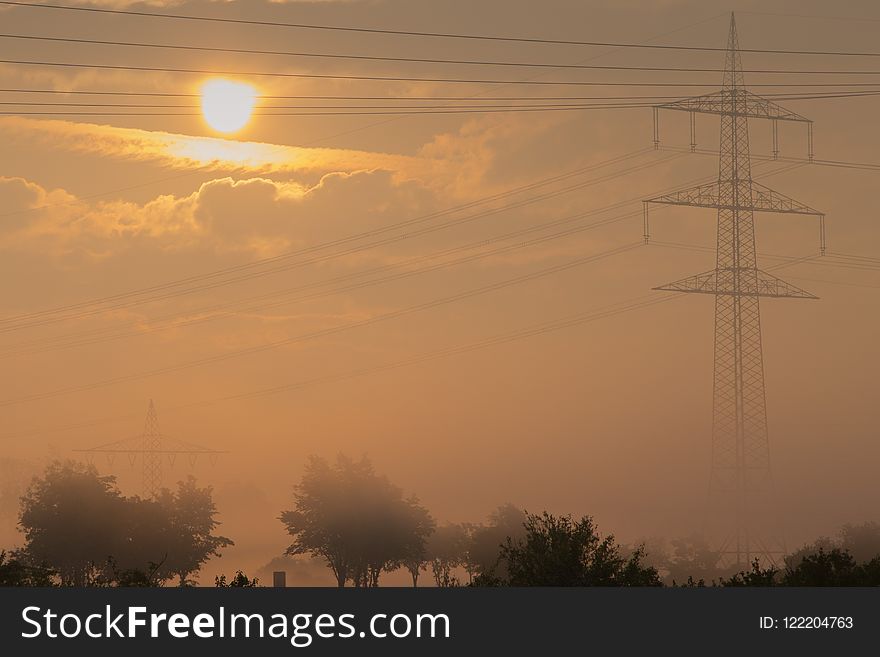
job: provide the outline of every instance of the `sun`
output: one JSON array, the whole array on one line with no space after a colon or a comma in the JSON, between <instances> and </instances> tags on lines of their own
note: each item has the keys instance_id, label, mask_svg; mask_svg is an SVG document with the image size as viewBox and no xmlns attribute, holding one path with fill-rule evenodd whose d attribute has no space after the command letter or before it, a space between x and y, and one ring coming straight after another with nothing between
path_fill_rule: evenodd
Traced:
<instances>
[{"instance_id":1,"label":"sun","mask_svg":"<svg viewBox=\"0 0 880 657\"><path fill-rule=\"evenodd\" d=\"M256 91L252 86L242 83L224 79L212 79L204 83L201 88L201 107L204 118L210 127L219 132L230 133L241 130L248 122L251 117L256 101Z\"/></svg>"}]
</instances>

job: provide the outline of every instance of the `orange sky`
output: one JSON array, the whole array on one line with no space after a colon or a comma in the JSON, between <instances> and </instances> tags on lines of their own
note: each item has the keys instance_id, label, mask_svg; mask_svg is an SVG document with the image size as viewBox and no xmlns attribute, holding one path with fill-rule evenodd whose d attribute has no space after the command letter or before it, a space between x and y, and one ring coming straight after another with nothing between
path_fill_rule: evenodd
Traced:
<instances>
[{"instance_id":1,"label":"orange sky","mask_svg":"<svg viewBox=\"0 0 880 657\"><path fill-rule=\"evenodd\" d=\"M688 297L536 337L429 362L250 399L214 400L395 362L648 295L653 286L712 268L712 253L645 246L491 292L312 339L290 339L390 313L639 242L642 234L639 199L717 175L713 156L651 150L650 109L606 111L408 116L255 116L242 132L224 138L197 116L95 117L0 116L0 270L3 317L14 317L194 276L304 249L471 203L529 183L620 157L630 157L533 190L427 220L420 227L497 210L453 226L310 262L307 255L280 261L291 266L251 280L0 334L0 435L6 457L34 462L139 433L149 398L155 399L163 429L171 436L227 451L214 468L197 464L197 477L216 486L225 532L240 544L229 558L260 566L287 545L278 515L309 454L368 453L380 472L419 497L440 521L478 521L501 502L565 513L590 513L624 540L682 534L697 528L708 474L711 415L712 303L703 296ZM785 268L778 275L821 296L821 301L772 300L762 305L771 452L791 544L832 532L842 523L876 519L878 309L878 267L839 267L832 258ZM95 5L289 21L430 31L549 36L562 39L725 45L729 9L736 9L743 48L875 50L880 9L868 1L830 10L823 2L515 1L136 2L106 0ZM3 32L243 48L620 65L721 67L724 54L475 42L175 22L0 7ZM122 63L137 66L409 77L502 77L506 79L681 80L720 83L720 74L538 71L183 52L0 39L1 59ZM880 257L874 194L878 172L810 165L766 177L766 184L827 213L830 252ZM687 88L539 87L238 76L265 95L425 96L683 94ZM1 88L192 93L207 76L0 64ZM815 121L817 158L878 163L877 99L869 98L784 102ZM758 219L759 253L802 257L817 251L817 226L812 218L769 214ZM657 240L713 246L715 218L710 210L658 209L651 220ZM620 215L619 221L379 284L337 291L364 270L411 271ZM745 54L745 67L872 68L873 61ZM687 116L662 117L663 145L687 147ZM613 210L503 241L498 237L626 201ZM805 157L803 130L781 128L782 155ZM718 121L704 116L697 124L700 148L717 149ZM752 122L752 152L770 152L770 126ZM138 493L137 470L118 460L114 469L127 492ZM838 12L875 22L764 15L758 11L806 15ZM501 206L578 184L582 187L512 208ZM755 161L753 175L759 181L783 165ZM289 343L238 358L229 354L284 340ZM780 80L747 73L746 83ZM35 100L0 91L3 101ZM29 396L87 387L30 401ZM0 536L13 541L9 518ZM179 462L169 479L188 472ZM413 228L376 234L399 237Z\"/></svg>"}]
</instances>

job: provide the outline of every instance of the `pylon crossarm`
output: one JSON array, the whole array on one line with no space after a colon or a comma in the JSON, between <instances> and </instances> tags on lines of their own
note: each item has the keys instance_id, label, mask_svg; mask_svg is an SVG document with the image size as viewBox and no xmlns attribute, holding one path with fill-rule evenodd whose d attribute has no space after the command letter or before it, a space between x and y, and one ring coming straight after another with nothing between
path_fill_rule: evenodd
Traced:
<instances>
[{"instance_id":1,"label":"pylon crossarm","mask_svg":"<svg viewBox=\"0 0 880 657\"><path fill-rule=\"evenodd\" d=\"M211 454L228 453L223 450L218 450L164 435L163 438L163 445L166 452L173 453L186 453Z\"/></svg>"},{"instance_id":2,"label":"pylon crossarm","mask_svg":"<svg viewBox=\"0 0 880 657\"><path fill-rule=\"evenodd\" d=\"M811 123L810 119L789 110L768 99L763 98L744 89L740 88L734 90L726 90L679 100L654 106L659 109L733 116L740 116L750 118ZM735 100L731 95L736 94Z\"/></svg>"},{"instance_id":3,"label":"pylon crossarm","mask_svg":"<svg viewBox=\"0 0 880 657\"><path fill-rule=\"evenodd\" d=\"M819 298L815 295L774 276L764 271L758 270L757 275L758 296L766 297L787 298L798 298L815 300Z\"/></svg>"},{"instance_id":4,"label":"pylon crossarm","mask_svg":"<svg viewBox=\"0 0 880 657\"><path fill-rule=\"evenodd\" d=\"M785 213L810 215L822 217L824 213L814 209L796 200L752 180L752 195L751 202L741 203L735 206L721 203L720 182L713 182L670 193L645 201L646 203L678 205L719 209L732 209L759 212Z\"/></svg>"},{"instance_id":5,"label":"pylon crossarm","mask_svg":"<svg viewBox=\"0 0 880 657\"><path fill-rule=\"evenodd\" d=\"M148 451L163 454L215 454L228 453L223 450L217 450L160 434L158 444L153 444ZM71 451L82 453L105 453L109 454L130 453L140 453L146 451L143 442L144 437L142 435L108 443L87 449L75 449Z\"/></svg>"},{"instance_id":6,"label":"pylon crossarm","mask_svg":"<svg viewBox=\"0 0 880 657\"><path fill-rule=\"evenodd\" d=\"M749 269L742 269L738 278L733 269L716 269L653 288L657 290L720 295L759 297L819 299L814 295L761 270Z\"/></svg>"},{"instance_id":7,"label":"pylon crossarm","mask_svg":"<svg viewBox=\"0 0 880 657\"><path fill-rule=\"evenodd\" d=\"M718 207L719 201L719 186L718 182L713 182L665 194L645 201L645 203L679 205L698 207L709 207L714 208Z\"/></svg>"},{"instance_id":8,"label":"pylon crossarm","mask_svg":"<svg viewBox=\"0 0 880 657\"><path fill-rule=\"evenodd\" d=\"M824 213L783 194L769 188L752 180L752 209L756 211L811 215L816 216L823 217Z\"/></svg>"},{"instance_id":9,"label":"pylon crossarm","mask_svg":"<svg viewBox=\"0 0 880 657\"><path fill-rule=\"evenodd\" d=\"M680 292L697 293L716 294L717 283L716 271L712 271L699 274L674 282L653 288L657 290Z\"/></svg>"},{"instance_id":10,"label":"pylon crossarm","mask_svg":"<svg viewBox=\"0 0 880 657\"><path fill-rule=\"evenodd\" d=\"M138 435L132 437L110 442L87 449L73 449L72 452L98 452L115 453L131 451L136 451L143 439L143 435Z\"/></svg>"}]
</instances>

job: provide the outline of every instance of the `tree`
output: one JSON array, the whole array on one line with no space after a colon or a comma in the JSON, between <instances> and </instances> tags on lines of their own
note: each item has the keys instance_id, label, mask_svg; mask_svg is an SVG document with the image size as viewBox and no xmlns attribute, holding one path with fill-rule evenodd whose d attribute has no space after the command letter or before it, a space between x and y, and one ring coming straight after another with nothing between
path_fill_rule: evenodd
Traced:
<instances>
[{"instance_id":1,"label":"tree","mask_svg":"<svg viewBox=\"0 0 880 657\"><path fill-rule=\"evenodd\" d=\"M740 587L744 586L755 587L768 587L776 585L779 571L775 566L771 565L766 568L762 568L760 560L756 557L751 565L751 570L737 573L726 579L721 579L721 586L730 587Z\"/></svg>"},{"instance_id":2,"label":"tree","mask_svg":"<svg viewBox=\"0 0 880 657\"><path fill-rule=\"evenodd\" d=\"M412 580L412 584L414 588L418 588L418 581L422 570L426 569L428 561L424 551L420 553L414 553L407 556L401 561L401 566L409 572Z\"/></svg>"},{"instance_id":3,"label":"tree","mask_svg":"<svg viewBox=\"0 0 880 657\"><path fill-rule=\"evenodd\" d=\"M401 501L398 499L399 489L381 487L386 491L380 498L385 497L388 507L383 511L379 511L376 517L380 522L384 517L385 523L380 533L385 537L373 535L379 541L371 541L371 558L368 564L369 586L377 586L379 574L384 570L392 570L410 565L417 560L423 560L425 556L427 537L434 531L435 523L428 511L420 505L418 500L414 495ZM417 585L416 577L413 586Z\"/></svg>"},{"instance_id":4,"label":"tree","mask_svg":"<svg viewBox=\"0 0 880 657\"><path fill-rule=\"evenodd\" d=\"M503 579L507 577L507 569L501 558L501 551L508 538L517 541L524 537L526 513L514 505L509 503L499 507L489 515L488 524L468 527L470 537L464 566L472 581L477 575L487 579L496 578Z\"/></svg>"},{"instance_id":5,"label":"tree","mask_svg":"<svg viewBox=\"0 0 880 657\"><path fill-rule=\"evenodd\" d=\"M863 585L865 571L859 566L851 554L846 550L836 547L829 550L820 548L814 553L804 555L797 565L787 567L782 579L782 583L787 586L856 586Z\"/></svg>"},{"instance_id":6,"label":"tree","mask_svg":"<svg viewBox=\"0 0 880 657\"><path fill-rule=\"evenodd\" d=\"M217 525L210 488L198 489L193 479L181 483L176 493L164 490L156 500L122 496L112 476L100 476L94 467L72 462L50 464L43 477L34 479L22 500L19 523L27 539L22 552L32 564L45 564L56 572L60 583L67 586L156 586L176 576L182 583L209 558L219 553L219 548L233 544L228 538L211 535Z\"/></svg>"},{"instance_id":7,"label":"tree","mask_svg":"<svg viewBox=\"0 0 880 657\"><path fill-rule=\"evenodd\" d=\"M24 460L8 457L0 457L0 522L12 521L17 517L18 502L26 490L29 481L36 472L35 466Z\"/></svg>"},{"instance_id":8,"label":"tree","mask_svg":"<svg viewBox=\"0 0 880 657\"><path fill-rule=\"evenodd\" d=\"M860 525L854 525L848 524L843 526L840 531L840 547L848 551L858 563L867 563L880 556L880 523L874 522L867 522Z\"/></svg>"},{"instance_id":9,"label":"tree","mask_svg":"<svg viewBox=\"0 0 880 657\"><path fill-rule=\"evenodd\" d=\"M417 557L432 529L433 521L415 498L404 498L402 491L388 481L386 477L376 475L366 457L356 462L340 454L332 465L323 459L313 456L309 459L303 477L294 492L294 509L282 512L280 519L294 540L286 551L288 555L309 554L324 559L336 578L339 588L349 581L356 586L377 586L381 572L394 569Z\"/></svg>"},{"instance_id":10,"label":"tree","mask_svg":"<svg viewBox=\"0 0 880 657\"><path fill-rule=\"evenodd\" d=\"M860 585L863 586L870 586L875 587L880 586L880 555L870 560L859 565Z\"/></svg>"},{"instance_id":11,"label":"tree","mask_svg":"<svg viewBox=\"0 0 880 657\"><path fill-rule=\"evenodd\" d=\"M787 569L792 570L796 569L804 558L811 555L814 555L820 551L830 551L839 546L829 537L821 536L812 543L805 545L788 555L784 556L784 562Z\"/></svg>"},{"instance_id":12,"label":"tree","mask_svg":"<svg viewBox=\"0 0 880 657\"><path fill-rule=\"evenodd\" d=\"M224 588L237 587L250 588L259 586L259 579L257 578L249 579L241 570L237 570L235 575L231 580L227 581L225 573L215 577L215 587Z\"/></svg>"},{"instance_id":13,"label":"tree","mask_svg":"<svg viewBox=\"0 0 880 657\"><path fill-rule=\"evenodd\" d=\"M26 539L25 551L32 562L50 564L56 571L62 585L87 586L98 576L109 558L124 552L128 532L123 529L127 510L125 500L116 487L113 476L99 476L93 467L71 462L62 463L56 462L48 466L43 477L34 480L22 498L19 522Z\"/></svg>"},{"instance_id":14,"label":"tree","mask_svg":"<svg viewBox=\"0 0 880 657\"><path fill-rule=\"evenodd\" d=\"M509 538L501 551L501 557L507 563L508 575L496 583L515 586L661 586L657 570L642 563L643 553L641 547L624 557L613 536L601 537L589 515L575 522L570 516L554 516L545 512L541 515L526 514L525 538L515 541Z\"/></svg>"},{"instance_id":15,"label":"tree","mask_svg":"<svg viewBox=\"0 0 880 657\"><path fill-rule=\"evenodd\" d=\"M732 569L719 567L722 555L720 551L712 548L707 540L701 534L693 534L688 536L671 540L671 553L662 565L667 574L667 582L677 585L686 582L689 577L693 581L712 581L734 576Z\"/></svg>"},{"instance_id":16,"label":"tree","mask_svg":"<svg viewBox=\"0 0 880 657\"><path fill-rule=\"evenodd\" d=\"M47 567L35 566L29 562L27 556L18 551L8 552L0 549L0 586L9 587L13 586L32 587L41 587L52 586L55 573Z\"/></svg>"},{"instance_id":17,"label":"tree","mask_svg":"<svg viewBox=\"0 0 880 657\"><path fill-rule=\"evenodd\" d=\"M433 534L428 538L427 547L427 558L430 565L436 586L441 587L458 586L458 581L451 572L456 568L465 564L466 560L469 537L465 527L459 524L448 524L436 528Z\"/></svg>"},{"instance_id":18,"label":"tree","mask_svg":"<svg viewBox=\"0 0 880 657\"><path fill-rule=\"evenodd\" d=\"M199 488L191 475L186 481L179 482L176 493L164 488L157 500L169 519L167 541L168 561L165 567L169 573L179 578L179 585L184 586L192 582L188 578L191 574L198 571L205 562L214 556L220 556L220 550L234 544L232 540L224 536L214 536L213 532L219 524L215 517L217 513L212 497L212 487Z\"/></svg>"},{"instance_id":19,"label":"tree","mask_svg":"<svg viewBox=\"0 0 880 657\"><path fill-rule=\"evenodd\" d=\"M414 588L418 586L418 581L421 570L425 569L429 558L426 547L427 542L434 534L435 524L427 510L420 506L416 498L410 498L408 506L411 516L405 526L409 528L404 537L404 555L397 565L405 568L410 574Z\"/></svg>"}]
</instances>

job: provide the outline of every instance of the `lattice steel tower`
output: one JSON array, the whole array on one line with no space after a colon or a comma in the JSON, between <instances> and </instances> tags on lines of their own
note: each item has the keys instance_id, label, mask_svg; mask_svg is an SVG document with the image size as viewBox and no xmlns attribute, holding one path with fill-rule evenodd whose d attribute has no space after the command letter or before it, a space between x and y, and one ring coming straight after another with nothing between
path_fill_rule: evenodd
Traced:
<instances>
[{"instance_id":1,"label":"lattice steel tower","mask_svg":"<svg viewBox=\"0 0 880 657\"><path fill-rule=\"evenodd\" d=\"M144 494L150 497L155 497L162 488L162 437L159 427L158 419L154 403L151 398L144 426L142 452L142 477Z\"/></svg>"},{"instance_id":2,"label":"lattice steel tower","mask_svg":"<svg viewBox=\"0 0 880 657\"><path fill-rule=\"evenodd\" d=\"M716 268L654 289L669 291L710 294L715 296L713 418L710 487L710 510L720 553L725 561L743 567L757 557L773 562L784 552L784 542L767 508L773 504L760 317L760 297L818 298L757 268L754 212L779 212L819 216L821 248L824 253L824 214L753 181L751 174L748 127L748 118L772 120L773 124L773 151L778 154L777 121L791 121L807 123L809 156L812 160L812 123L807 119L745 89L735 19L731 15L728 47L721 91L655 106L654 146L659 145L657 122L659 108L691 112L691 150L695 149L694 120L695 113L720 114L721 128L718 181L654 198L645 202L645 240L649 241L648 204L655 203L713 208L717 210Z\"/></svg>"},{"instance_id":3,"label":"lattice steel tower","mask_svg":"<svg viewBox=\"0 0 880 657\"><path fill-rule=\"evenodd\" d=\"M178 456L184 455L188 458L190 466L194 466L199 456L207 456L212 464L223 451L205 447L161 434L155 406L151 398L144 425L144 430L141 435L112 442L87 449L77 449L72 451L79 453L84 453L90 462L96 454L104 454L112 466L115 456L125 454L128 458L130 465L134 466L139 458L141 462L143 494L146 498L154 498L161 492L163 485L163 459L167 459L168 465L173 467Z\"/></svg>"}]
</instances>

